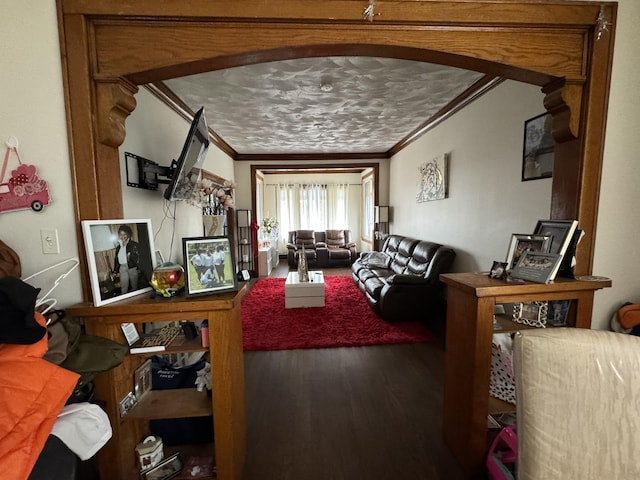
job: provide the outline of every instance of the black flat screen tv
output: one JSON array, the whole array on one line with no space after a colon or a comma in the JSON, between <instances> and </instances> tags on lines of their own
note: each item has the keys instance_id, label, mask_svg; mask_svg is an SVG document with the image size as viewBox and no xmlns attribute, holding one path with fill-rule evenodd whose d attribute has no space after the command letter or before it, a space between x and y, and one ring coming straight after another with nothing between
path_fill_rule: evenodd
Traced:
<instances>
[{"instance_id":1,"label":"black flat screen tv","mask_svg":"<svg viewBox=\"0 0 640 480\"><path fill-rule=\"evenodd\" d=\"M179 201L188 200L191 196L209 145L209 133L203 106L195 114L191 124L180 155L178 159L172 161L170 166L162 166L153 161L125 151L126 174L128 186L153 190L157 190L159 184L168 184L163 196L170 201Z\"/></svg>"},{"instance_id":2,"label":"black flat screen tv","mask_svg":"<svg viewBox=\"0 0 640 480\"><path fill-rule=\"evenodd\" d=\"M188 200L192 195L194 184L191 177L191 173L194 168L200 168L206 154L209 144L209 133L203 106L196 113L194 117L180 155L177 161L172 162L173 173L168 186L164 193L164 197L170 201L177 201Z\"/></svg>"}]
</instances>

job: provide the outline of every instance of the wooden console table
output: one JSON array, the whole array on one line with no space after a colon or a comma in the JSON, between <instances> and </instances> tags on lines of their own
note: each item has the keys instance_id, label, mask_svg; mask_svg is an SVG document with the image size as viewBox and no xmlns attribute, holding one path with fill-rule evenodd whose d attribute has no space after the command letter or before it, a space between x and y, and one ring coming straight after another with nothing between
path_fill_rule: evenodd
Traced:
<instances>
[{"instance_id":1,"label":"wooden console table","mask_svg":"<svg viewBox=\"0 0 640 480\"><path fill-rule=\"evenodd\" d=\"M594 294L595 290L611 287L611 280L593 281L582 281L560 278L549 284L526 283L522 284L511 284L501 280L490 279L487 275L468 273L440 274L440 280L447 285L447 306L443 430L445 442L470 478L486 478L485 460L488 450L487 417L490 412L489 401L489 386L491 370L491 352L494 308L496 304L551 300L574 300L569 315L568 326L590 329Z\"/></svg>"},{"instance_id":2,"label":"wooden console table","mask_svg":"<svg viewBox=\"0 0 640 480\"><path fill-rule=\"evenodd\" d=\"M241 301L247 290L245 285L239 291L191 298L180 297L166 298L141 295L112 304L96 307L91 304L79 304L66 309L67 313L84 319L87 333L111 339L120 343L126 343L120 325L127 322L136 323L187 320L197 321L208 320L209 348L202 348L200 337L177 347L170 346L164 353L209 351L210 357L213 399L193 388L189 389L151 391L123 418L119 411L119 402L133 387L134 370L151 354L128 354L121 365L96 376L96 398L102 402L109 417L113 432L112 438L98 453L100 477L104 479L139 480L140 476L136 463L135 446L149 434L148 419L202 417L213 416L214 444L206 447L208 451L198 453L202 455L215 455L218 480L238 480L242 479L245 451L245 417L243 353L240 311ZM186 445L178 449L183 453L191 447Z\"/></svg>"}]
</instances>

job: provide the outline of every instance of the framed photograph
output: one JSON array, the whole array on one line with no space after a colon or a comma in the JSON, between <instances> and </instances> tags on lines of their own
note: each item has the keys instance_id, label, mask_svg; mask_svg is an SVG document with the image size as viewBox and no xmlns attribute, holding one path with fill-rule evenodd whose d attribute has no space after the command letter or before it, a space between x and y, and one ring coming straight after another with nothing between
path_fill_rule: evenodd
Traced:
<instances>
[{"instance_id":1,"label":"framed photograph","mask_svg":"<svg viewBox=\"0 0 640 480\"><path fill-rule=\"evenodd\" d=\"M149 390L150 391L152 387L152 361L150 357L136 369L134 373L134 395L139 402Z\"/></svg>"},{"instance_id":2,"label":"framed photograph","mask_svg":"<svg viewBox=\"0 0 640 480\"><path fill-rule=\"evenodd\" d=\"M507 266L507 270L511 270L517 263L523 252L528 251L548 253L551 245L552 236L546 235L516 234L512 234L506 260Z\"/></svg>"},{"instance_id":3,"label":"framed photograph","mask_svg":"<svg viewBox=\"0 0 640 480\"><path fill-rule=\"evenodd\" d=\"M507 262L502 262L494 261L491 269L489 275L490 278L504 280L507 275Z\"/></svg>"},{"instance_id":4,"label":"framed photograph","mask_svg":"<svg viewBox=\"0 0 640 480\"><path fill-rule=\"evenodd\" d=\"M554 162L554 141L551 130L551 124L552 118L549 113L544 113L525 121L524 128L523 156L522 173L522 181L525 181L552 177Z\"/></svg>"},{"instance_id":5,"label":"framed photograph","mask_svg":"<svg viewBox=\"0 0 640 480\"><path fill-rule=\"evenodd\" d=\"M93 297L95 306L100 306L151 291L150 280L156 264L156 257L150 219L122 219L120 220L92 220L82 221L82 226Z\"/></svg>"},{"instance_id":6,"label":"framed photograph","mask_svg":"<svg viewBox=\"0 0 640 480\"><path fill-rule=\"evenodd\" d=\"M533 234L540 235L551 236L551 243L548 250L548 253L557 254L564 256L572 239L578 224L577 220L538 220Z\"/></svg>"},{"instance_id":7,"label":"framed photograph","mask_svg":"<svg viewBox=\"0 0 640 480\"><path fill-rule=\"evenodd\" d=\"M143 472L142 475L144 480L168 480L178 475L182 468L182 463L179 453L176 453L168 457L154 467Z\"/></svg>"},{"instance_id":8,"label":"framed photograph","mask_svg":"<svg viewBox=\"0 0 640 480\"><path fill-rule=\"evenodd\" d=\"M183 238L183 250L184 266L186 277L185 287L187 296L211 294L237 290L238 286L235 270L235 261L234 252L229 238L224 236L216 237L199 237Z\"/></svg>"},{"instance_id":9,"label":"framed photograph","mask_svg":"<svg viewBox=\"0 0 640 480\"><path fill-rule=\"evenodd\" d=\"M567 323L567 319L569 311L571 304L571 300L554 300L548 302L547 323L551 326L565 326Z\"/></svg>"},{"instance_id":10,"label":"framed photograph","mask_svg":"<svg viewBox=\"0 0 640 480\"><path fill-rule=\"evenodd\" d=\"M121 417L126 415L132 408L136 406L138 402L133 392L129 392L124 398L120 400L119 404L120 408L120 413Z\"/></svg>"},{"instance_id":11,"label":"framed photograph","mask_svg":"<svg viewBox=\"0 0 640 480\"><path fill-rule=\"evenodd\" d=\"M518 303L514 304L512 318L514 322L537 328L545 328L547 323L548 311L548 301L533 301L535 302Z\"/></svg>"},{"instance_id":12,"label":"framed photograph","mask_svg":"<svg viewBox=\"0 0 640 480\"><path fill-rule=\"evenodd\" d=\"M520 258L517 265L511 272L511 277L539 283L548 283L554 279L562 259L561 255L554 254L525 251Z\"/></svg>"}]
</instances>

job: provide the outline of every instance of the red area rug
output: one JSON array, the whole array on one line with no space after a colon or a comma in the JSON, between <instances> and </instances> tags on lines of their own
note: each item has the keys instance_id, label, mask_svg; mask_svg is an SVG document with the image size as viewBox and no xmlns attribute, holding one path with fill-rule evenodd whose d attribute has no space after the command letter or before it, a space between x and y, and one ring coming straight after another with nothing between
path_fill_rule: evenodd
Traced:
<instances>
[{"instance_id":1,"label":"red area rug","mask_svg":"<svg viewBox=\"0 0 640 480\"><path fill-rule=\"evenodd\" d=\"M389 323L376 316L367 303L363 295L349 276L325 276L325 307L285 309L284 290L285 278L267 278L259 279L244 300L241 309L243 328L244 351L278 350L359 346L405 343L428 342L433 341L434 337L425 326L418 322Z\"/></svg>"}]
</instances>

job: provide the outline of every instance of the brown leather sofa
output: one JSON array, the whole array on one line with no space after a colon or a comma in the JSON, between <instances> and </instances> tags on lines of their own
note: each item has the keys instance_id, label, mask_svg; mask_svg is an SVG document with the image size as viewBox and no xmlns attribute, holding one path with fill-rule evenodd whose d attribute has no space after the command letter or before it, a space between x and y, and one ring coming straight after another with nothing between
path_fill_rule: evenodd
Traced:
<instances>
[{"instance_id":1,"label":"brown leather sofa","mask_svg":"<svg viewBox=\"0 0 640 480\"><path fill-rule=\"evenodd\" d=\"M304 245L305 254L308 266L314 266L319 268L337 266L350 266L357 257L356 245L351 238L351 230L346 230L330 229L325 231L303 230L298 230L290 231L287 246L288 252L287 256L289 268L297 268L298 260L298 255Z\"/></svg>"},{"instance_id":2,"label":"brown leather sofa","mask_svg":"<svg viewBox=\"0 0 640 480\"><path fill-rule=\"evenodd\" d=\"M365 252L351 265L352 277L377 315L388 321L398 321L424 319L437 305L441 295L439 275L448 272L456 255L454 250L446 246L399 235L390 235L385 241L380 252Z\"/></svg>"}]
</instances>

